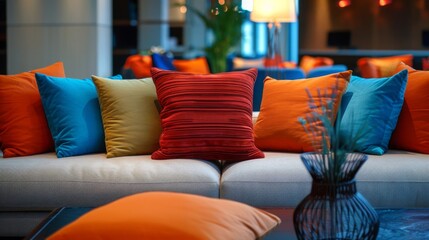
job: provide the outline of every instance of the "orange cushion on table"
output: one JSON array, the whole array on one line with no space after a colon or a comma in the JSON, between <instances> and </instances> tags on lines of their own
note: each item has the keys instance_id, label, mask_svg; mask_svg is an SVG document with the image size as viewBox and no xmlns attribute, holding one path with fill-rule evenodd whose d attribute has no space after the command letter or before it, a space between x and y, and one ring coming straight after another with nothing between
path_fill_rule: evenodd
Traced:
<instances>
[{"instance_id":1,"label":"orange cushion on table","mask_svg":"<svg viewBox=\"0 0 429 240\"><path fill-rule=\"evenodd\" d=\"M302 125L298 120L300 117L304 117L311 112L309 105L309 98L307 92L309 90L314 99L314 103L320 108L320 99L317 93L320 89L323 104L326 104L326 100L331 97L332 92L323 90L331 88L338 83L338 87L334 101L334 110L337 111L342 94L346 89L352 72L349 71L342 72L308 79L290 80L278 80L268 77L265 80L262 100L260 112L254 128L255 145L261 150L274 151L306 152L314 150L310 138L305 131Z\"/></svg>"},{"instance_id":2,"label":"orange cushion on table","mask_svg":"<svg viewBox=\"0 0 429 240\"><path fill-rule=\"evenodd\" d=\"M93 210L85 214L75 221L61 229L49 237L48 240L73 239L141 239L162 240L166 239L187 240L210 240L229 239L240 240L259 239L269 231L279 224L280 220L277 216L241 203L228 200L218 199L182 193L154 192L147 192L126 197Z\"/></svg>"},{"instance_id":3,"label":"orange cushion on table","mask_svg":"<svg viewBox=\"0 0 429 240\"><path fill-rule=\"evenodd\" d=\"M334 64L333 59L326 57L319 57L303 56L301 59L299 67L306 73L307 73L312 69L316 67L325 66L330 66Z\"/></svg>"},{"instance_id":4,"label":"orange cushion on table","mask_svg":"<svg viewBox=\"0 0 429 240\"><path fill-rule=\"evenodd\" d=\"M173 65L176 67L177 71L184 72L186 72L198 74L209 74L210 72L209 66L206 58L204 57L198 57L200 58L190 59L177 59L173 60Z\"/></svg>"},{"instance_id":5,"label":"orange cushion on table","mask_svg":"<svg viewBox=\"0 0 429 240\"><path fill-rule=\"evenodd\" d=\"M58 62L49 66L42 68L14 75L0 75L0 143L1 149L5 158L19 156L23 156L47 152L54 150L54 143L50 131L48 127L35 77L35 72L57 77L65 77L63 62Z\"/></svg>"},{"instance_id":6,"label":"orange cushion on table","mask_svg":"<svg viewBox=\"0 0 429 240\"><path fill-rule=\"evenodd\" d=\"M390 141L391 148L401 149L429 154L429 71L418 71L403 63L400 63L397 67L396 72L406 69L408 70L408 82L405 91L405 95L402 110L399 116L397 124Z\"/></svg>"},{"instance_id":7,"label":"orange cushion on table","mask_svg":"<svg viewBox=\"0 0 429 240\"><path fill-rule=\"evenodd\" d=\"M413 59L413 55L409 54L405 55L401 55L385 57L373 58L369 58L367 57L358 59L357 63L361 76L365 78L374 78L389 77L395 74L395 70L399 63L402 62L412 67Z\"/></svg>"}]
</instances>

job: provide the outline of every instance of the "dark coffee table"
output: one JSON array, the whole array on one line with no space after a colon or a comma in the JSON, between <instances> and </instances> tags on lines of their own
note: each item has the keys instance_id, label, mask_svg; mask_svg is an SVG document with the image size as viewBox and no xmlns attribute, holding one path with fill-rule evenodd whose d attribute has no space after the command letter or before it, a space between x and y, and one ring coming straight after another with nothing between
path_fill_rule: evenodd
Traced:
<instances>
[{"instance_id":1,"label":"dark coffee table","mask_svg":"<svg viewBox=\"0 0 429 240\"><path fill-rule=\"evenodd\" d=\"M402 240L429 239L429 209L378 209L377 212L380 218L380 228L377 240L378 239L400 239ZM60 208L53 211L26 239L30 239L34 240L45 239L57 230L71 222L92 209L93 208ZM282 219L282 223L264 238L266 240L279 240L296 239L292 219L294 209L290 208L263 208L263 210L270 212L278 216Z\"/></svg>"}]
</instances>

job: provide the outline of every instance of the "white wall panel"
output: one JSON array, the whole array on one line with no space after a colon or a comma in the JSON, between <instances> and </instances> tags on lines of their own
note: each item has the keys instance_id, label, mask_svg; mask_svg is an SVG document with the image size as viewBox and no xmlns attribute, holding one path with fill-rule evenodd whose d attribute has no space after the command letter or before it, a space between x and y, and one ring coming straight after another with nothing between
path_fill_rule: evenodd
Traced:
<instances>
[{"instance_id":1,"label":"white wall panel","mask_svg":"<svg viewBox=\"0 0 429 240\"><path fill-rule=\"evenodd\" d=\"M169 35L168 20L168 16L170 5L170 0L139 0L139 11L138 40L138 48L141 50L149 50L153 46L160 46L168 51L169 44L168 43Z\"/></svg>"},{"instance_id":2,"label":"white wall panel","mask_svg":"<svg viewBox=\"0 0 429 240\"><path fill-rule=\"evenodd\" d=\"M63 61L67 76L79 78L88 77L93 74L103 76L111 75L112 62L111 27L111 0L7 0L7 71L9 75L45 66L57 61Z\"/></svg>"}]
</instances>

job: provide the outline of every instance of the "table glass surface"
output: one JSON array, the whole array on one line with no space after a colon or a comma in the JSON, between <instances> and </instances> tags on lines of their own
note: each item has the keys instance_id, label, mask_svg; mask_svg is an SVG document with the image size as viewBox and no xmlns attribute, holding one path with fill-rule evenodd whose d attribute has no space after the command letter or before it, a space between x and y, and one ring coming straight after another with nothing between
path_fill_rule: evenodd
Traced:
<instances>
[{"instance_id":1,"label":"table glass surface","mask_svg":"<svg viewBox=\"0 0 429 240\"><path fill-rule=\"evenodd\" d=\"M380 220L380 227L377 239L384 240L406 240L429 239L429 209L376 209ZM274 240L297 239L295 235L293 224L293 213L294 209L290 208L267 208L263 209L276 215L282 219L282 224L264 238L266 240Z\"/></svg>"},{"instance_id":2,"label":"table glass surface","mask_svg":"<svg viewBox=\"0 0 429 240\"><path fill-rule=\"evenodd\" d=\"M404 240L429 239L429 209L376 209L380 219L380 227L377 239L399 239ZM52 212L26 239L38 240L39 239L45 239L54 232L76 219L93 208L59 208ZM281 218L282 223L267 235L263 238L266 240L280 240L296 239L293 224L293 213L294 209L290 208L261 208L264 210L274 214Z\"/></svg>"}]
</instances>

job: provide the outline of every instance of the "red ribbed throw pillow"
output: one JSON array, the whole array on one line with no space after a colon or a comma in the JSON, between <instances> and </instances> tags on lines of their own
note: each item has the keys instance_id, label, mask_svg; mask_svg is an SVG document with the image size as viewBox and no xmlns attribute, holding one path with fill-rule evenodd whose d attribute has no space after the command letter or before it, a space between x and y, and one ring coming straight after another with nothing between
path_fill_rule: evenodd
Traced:
<instances>
[{"instance_id":1,"label":"red ribbed throw pillow","mask_svg":"<svg viewBox=\"0 0 429 240\"><path fill-rule=\"evenodd\" d=\"M159 102L162 108L160 115L161 119L161 124L163 131L160 138L160 149L151 154L153 159L189 158L196 159L238 161L259 158L263 158L264 154L255 146L252 134L252 99L254 82L258 71L255 69L217 74L196 74L162 70L155 68L151 68L152 75L156 88Z\"/></svg>"}]
</instances>

